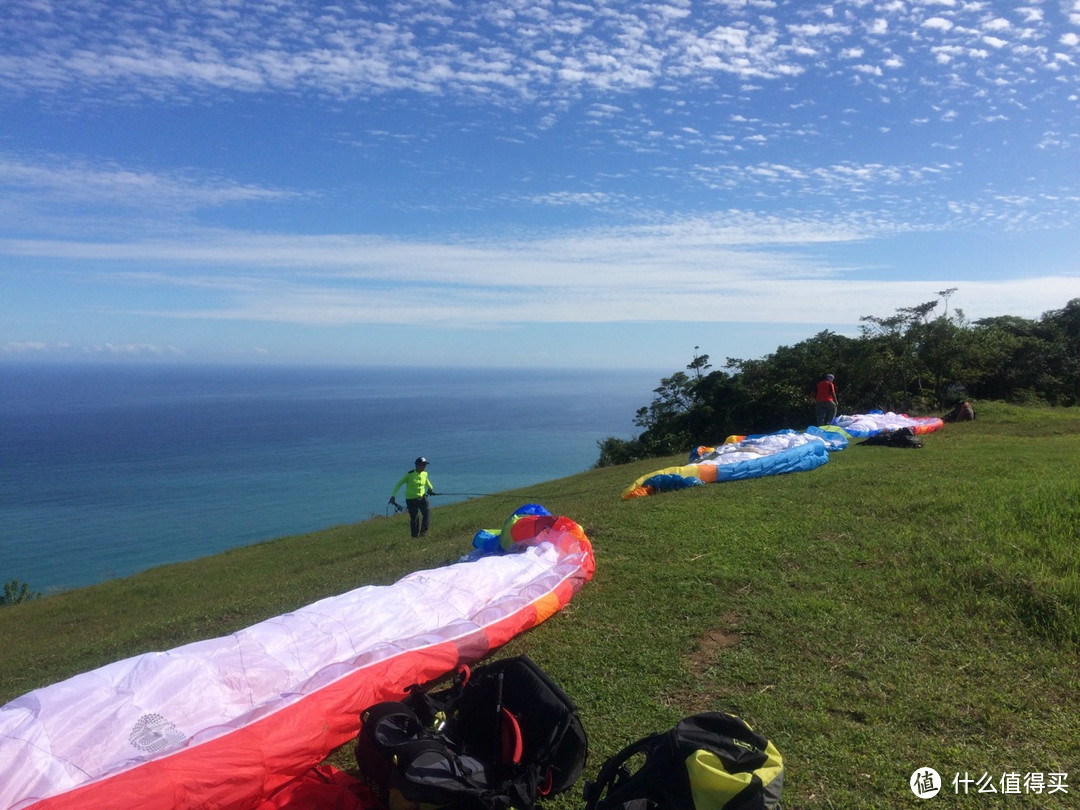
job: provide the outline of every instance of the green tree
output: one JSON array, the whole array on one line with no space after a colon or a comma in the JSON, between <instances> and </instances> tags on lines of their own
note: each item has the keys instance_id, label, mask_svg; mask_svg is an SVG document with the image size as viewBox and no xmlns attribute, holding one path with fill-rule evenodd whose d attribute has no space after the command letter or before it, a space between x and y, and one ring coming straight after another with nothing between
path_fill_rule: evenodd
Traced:
<instances>
[{"instance_id":1,"label":"green tree","mask_svg":"<svg viewBox=\"0 0 1080 810\"><path fill-rule=\"evenodd\" d=\"M921 390L914 406L919 411L934 408L941 409L951 404L983 376L980 371L980 352L974 334L965 322L962 310L957 309L951 317L943 315L925 323L913 326L917 358L931 388Z\"/></svg>"},{"instance_id":2,"label":"green tree","mask_svg":"<svg viewBox=\"0 0 1080 810\"><path fill-rule=\"evenodd\" d=\"M695 354L690 364L688 364L687 369L695 372L695 377L700 380L702 376L702 371L712 368L709 362L709 355L705 354L701 355L697 354L699 347L695 345L694 350Z\"/></svg>"},{"instance_id":3,"label":"green tree","mask_svg":"<svg viewBox=\"0 0 1080 810\"><path fill-rule=\"evenodd\" d=\"M1045 395L1039 391L1047 376L1047 346L1038 322L1013 316L1001 316L977 321L975 327L983 373L979 383L972 388L973 397L1023 402L1044 401Z\"/></svg>"},{"instance_id":4,"label":"green tree","mask_svg":"<svg viewBox=\"0 0 1080 810\"><path fill-rule=\"evenodd\" d=\"M691 440L687 416L696 403L695 394L695 384L685 372L679 371L668 377L662 378L660 386L654 389L655 397L649 405L638 409L633 422L644 430L638 439L650 455L661 455L677 452L686 448Z\"/></svg>"},{"instance_id":5,"label":"green tree","mask_svg":"<svg viewBox=\"0 0 1080 810\"><path fill-rule=\"evenodd\" d=\"M938 305L936 300L915 306L899 308L894 315L886 317L861 316L863 336L875 349L874 355L877 361L872 365L879 375L881 384L877 391L878 398L884 402L882 410L911 411L913 401L921 400L922 388L922 367L919 356L919 339L922 327L928 322L930 313Z\"/></svg>"},{"instance_id":6,"label":"green tree","mask_svg":"<svg viewBox=\"0 0 1080 810\"><path fill-rule=\"evenodd\" d=\"M1041 332L1047 344L1047 378L1043 384L1047 399L1055 405L1080 405L1080 299L1072 299L1064 308L1044 313L1039 323Z\"/></svg>"}]
</instances>

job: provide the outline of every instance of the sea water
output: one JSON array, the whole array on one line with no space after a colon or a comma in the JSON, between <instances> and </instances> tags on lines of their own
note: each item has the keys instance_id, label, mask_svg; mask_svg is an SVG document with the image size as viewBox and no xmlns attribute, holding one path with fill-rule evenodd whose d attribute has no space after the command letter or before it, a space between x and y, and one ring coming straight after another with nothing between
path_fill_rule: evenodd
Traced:
<instances>
[{"instance_id":1,"label":"sea water","mask_svg":"<svg viewBox=\"0 0 1080 810\"><path fill-rule=\"evenodd\" d=\"M514 489L583 471L595 464L602 438L634 436L634 412L649 402L660 375L653 371L224 367L67 365L0 365L0 580L17 579L44 593L122 577L157 565L201 557L239 546L384 515L392 488L420 454L430 459L429 474L441 497L432 500L435 507L477 495Z\"/></svg>"}]
</instances>

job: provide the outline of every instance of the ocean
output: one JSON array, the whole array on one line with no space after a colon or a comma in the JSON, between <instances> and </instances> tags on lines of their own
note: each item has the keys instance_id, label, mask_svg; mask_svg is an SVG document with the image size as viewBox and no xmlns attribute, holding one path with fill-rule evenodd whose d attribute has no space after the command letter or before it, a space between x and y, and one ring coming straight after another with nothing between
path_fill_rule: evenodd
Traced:
<instances>
[{"instance_id":1,"label":"ocean","mask_svg":"<svg viewBox=\"0 0 1080 810\"><path fill-rule=\"evenodd\" d=\"M632 437L635 410L648 404L662 374L650 371L227 367L92 365L71 366L0 364L0 580L18 579L42 593L83 586L273 538L309 532L385 514L392 487L420 454L430 459L429 474L440 497L432 499L436 521L438 507L477 495L523 487L590 469L599 456L598 441L608 436Z\"/></svg>"}]
</instances>

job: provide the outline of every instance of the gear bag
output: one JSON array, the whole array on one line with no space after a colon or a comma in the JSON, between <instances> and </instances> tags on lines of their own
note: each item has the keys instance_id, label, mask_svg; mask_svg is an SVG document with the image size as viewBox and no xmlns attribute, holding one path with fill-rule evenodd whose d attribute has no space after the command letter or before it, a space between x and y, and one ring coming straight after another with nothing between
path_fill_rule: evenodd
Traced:
<instances>
[{"instance_id":1,"label":"gear bag","mask_svg":"<svg viewBox=\"0 0 1080 810\"><path fill-rule=\"evenodd\" d=\"M774 810L779 810L783 778L783 760L774 745L737 716L711 711L686 717L668 731L651 735L628 746L603 764L595 781L585 782L584 797L587 810ZM636 771L631 771L630 760L641 763Z\"/></svg>"},{"instance_id":2,"label":"gear bag","mask_svg":"<svg viewBox=\"0 0 1080 810\"><path fill-rule=\"evenodd\" d=\"M901 428L870 437L859 443L859 446L881 446L905 448L922 448L923 444L909 426Z\"/></svg>"},{"instance_id":3,"label":"gear bag","mask_svg":"<svg viewBox=\"0 0 1080 810\"><path fill-rule=\"evenodd\" d=\"M431 693L413 685L403 701L379 703L363 711L355 753L362 778L382 806L391 810L434 809L459 810L532 810L539 798L563 792L578 781L587 756L587 738L573 702L527 655L497 661L471 671L464 666L448 689Z\"/></svg>"}]
</instances>

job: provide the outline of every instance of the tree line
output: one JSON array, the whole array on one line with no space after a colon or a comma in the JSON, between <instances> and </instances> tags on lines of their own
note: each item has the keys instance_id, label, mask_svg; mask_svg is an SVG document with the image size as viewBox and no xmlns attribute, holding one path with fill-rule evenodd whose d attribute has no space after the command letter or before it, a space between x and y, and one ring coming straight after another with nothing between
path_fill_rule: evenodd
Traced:
<instances>
[{"instance_id":1,"label":"tree line","mask_svg":"<svg viewBox=\"0 0 1080 810\"><path fill-rule=\"evenodd\" d=\"M959 308L949 312L949 300L956 287L936 293L938 298L915 306L898 308L891 317L862 316L859 337L848 337L826 330L792 346L782 346L759 360L728 358L724 370L712 370L708 355L696 348L686 369L661 379L651 403L638 409L633 423L643 431L631 440L609 437L598 442L600 454L596 467L685 452L695 446L720 444L727 436L767 433L786 428L801 430L814 421L813 389L826 372L835 374L841 413L865 413L876 409L918 415L936 414L964 399L999 400L1022 404L1073 406L1080 403L1080 300L1070 300L1063 309L1048 311L1036 320L1004 315L969 322Z\"/></svg>"}]
</instances>

